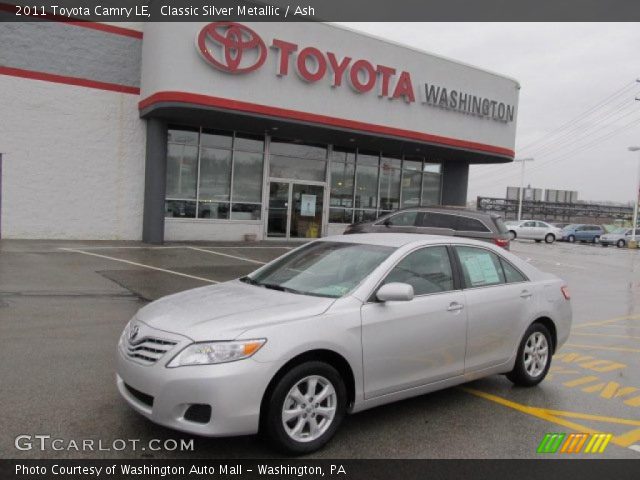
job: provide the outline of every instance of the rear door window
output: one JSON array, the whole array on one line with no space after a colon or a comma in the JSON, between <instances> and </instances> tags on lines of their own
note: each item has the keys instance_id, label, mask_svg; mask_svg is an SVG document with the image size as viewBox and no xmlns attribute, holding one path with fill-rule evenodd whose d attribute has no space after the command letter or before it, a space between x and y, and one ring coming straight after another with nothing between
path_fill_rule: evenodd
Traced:
<instances>
[{"instance_id":1,"label":"rear door window","mask_svg":"<svg viewBox=\"0 0 640 480\"><path fill-rule=\"evenodd\" d=\"M484 223L479 220L467 217L460 216L458 217L457 228L456 230L462 231L481 232L491 232Z\"/></svg>"},{"instance_id":2,"label":"rear door window","mask_svg":"<svg viewBox=\"0 0 640 480\"><path fill-rule=\"evenodd\" d=\"M418 213L417 211L408 211L406 212L402 212L392 216L387 219L387 220L391 226L415 226Z\"/></svg>"},{"instance_id":3,"label":"rear door window","mask_svg":"<svg viewBox=\"0 0 640 480\"><path fill-rule=\"evenodd\" d=\"M498 255L485 249L473 247L458 246L455 247L461 266L465 286L469 288L496 285L505 283L505 278L502 266Z\"/></svg>"},{"instance_id":4,"label":"rear door window","mask_svg":"<svg viewBox=\"0 0 640 480\"><path fill-rule=\"evenodd\" d=\"M428 212L425 212L422 221L422 226L432 228L439 228L455 230L456 228L456 221L457 217L453 215L444 214Z\"/></svg>"},{"instance_id":5,"label":"rear door window","mask_svg":"<svg viewBox=\"0 0 640 480\"><path fill-rule=\"evenodd\" d=\"M514 283L523 282L529 280L525 276L512 265L507 261L503 258L499 258L504 272L506 283Z\"/></svg>"}]
</instances>

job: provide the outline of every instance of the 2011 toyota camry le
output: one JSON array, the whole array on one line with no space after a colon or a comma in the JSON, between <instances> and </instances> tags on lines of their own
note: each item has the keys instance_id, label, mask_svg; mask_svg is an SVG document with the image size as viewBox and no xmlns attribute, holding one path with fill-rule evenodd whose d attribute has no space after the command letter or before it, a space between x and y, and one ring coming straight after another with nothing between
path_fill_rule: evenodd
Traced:
<instances>
[{"instance_id":1,"label":"2011 toyota camry le","mask_svg":"<svg viewBox=\"0 0 640 480\"><path fill-rule=\"evenodd\" d=\"M242 278L167 296L143 307L125 327L117 349L117 387L131 407L158 424L203 436L228 436L264 432L281 450L299 455L321 448L335 433L346 414L445 388L489 375L504 374L515 384L530 387L542 382L549 369L553 353L568 339L572 315L567 287L561 279L541 271L503 249L484 242L450 237L385 233L329 237L305 244Z\"/></svg>"}]
</instances>

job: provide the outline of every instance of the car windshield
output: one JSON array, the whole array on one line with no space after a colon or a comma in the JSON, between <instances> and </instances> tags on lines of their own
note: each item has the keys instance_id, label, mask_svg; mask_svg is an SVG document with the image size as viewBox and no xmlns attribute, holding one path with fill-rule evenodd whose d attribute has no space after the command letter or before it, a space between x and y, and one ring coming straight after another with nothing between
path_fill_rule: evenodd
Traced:
<instances>
[{"instance_id":1,"label":"car windshield","mask_svg":"<svg viewBox=\"0 0 640 480\"><path fill-rule=\"evenodd\" d=\"M396 249L391 247L353 243L321 241L311 243L268 265L241 280L246 283L267 288L300 294L334 298L342 297L352 290Z\"/></svg>"},{"instance_id":2,"label":"car windshield","mask_svg":"<svg viewBox=\"0 0 640 480\"><path fill-rule=\"evenodd\" d=\"M627 234L625 233L629 230L628 229L623 227L620 227L615 229L611 232L609 233L618 234Z\"/></svg>"}]
</instances>

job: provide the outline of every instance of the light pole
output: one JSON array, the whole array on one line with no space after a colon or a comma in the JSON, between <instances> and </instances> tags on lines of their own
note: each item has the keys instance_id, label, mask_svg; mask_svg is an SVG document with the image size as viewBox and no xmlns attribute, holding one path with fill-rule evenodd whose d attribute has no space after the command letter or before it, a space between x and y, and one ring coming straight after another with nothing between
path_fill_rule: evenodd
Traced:
<instances>
[{"instance_id":1,"label":"light pole","mask_svg":"<svg viewBox=\"0 0 640 480\"><path fill-rule=\"evenodd\" d=\"M517 220L521 222L521 218L523 199L523 193L525 177L525 163L529 161L534 161L534 158L528 157L527 158L515 159L514 158L514 162L522 162L521 176L521 180L519 192L519 196L518 213Z\"/></svg>"},{"instance_id":2,"label":"light pole","mask_svg":"<svg viewBox=\"0 0 640 480\"><path fill-rule=\"evenodd\" d=\"M636 230L638 227L638 212L640 200L640 160L638 166L638 182L636 188L636 194L634 210L632 226L632 234L630 243L629 248L637 248L636 235ZM632 146L627 149L632 152L640 151L640 146Z\"/></svg>"}]
</instances>

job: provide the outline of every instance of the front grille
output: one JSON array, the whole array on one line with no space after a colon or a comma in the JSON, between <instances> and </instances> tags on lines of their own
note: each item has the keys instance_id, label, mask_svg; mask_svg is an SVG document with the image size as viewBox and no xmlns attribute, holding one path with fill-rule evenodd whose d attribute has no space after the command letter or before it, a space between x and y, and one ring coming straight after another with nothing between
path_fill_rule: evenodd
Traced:
<instances>
[{"instance_id":1,"label":"front grille","mask_svg":"<svg viewBox=\"0 0 640 480\"><path fill-rule=\"evenodd\" d=\"M176 345L178 342L169 340L152 337L144 337L133 341L127 340L125 348L125 352L128 357L143 364L148 365L154 364Z\"/></svg>"},{"instance_id":2,"label":"front grille","mask_svg":"<svg viewBox=\"0 0 640 480\"><path fill-rule=\"evenodd\" d=\"M150 407L153 407L154 397L150 395L144 393L137 390L125 383L125 387L130 394L142 403Z\"/></svg>"}]
</instances>

